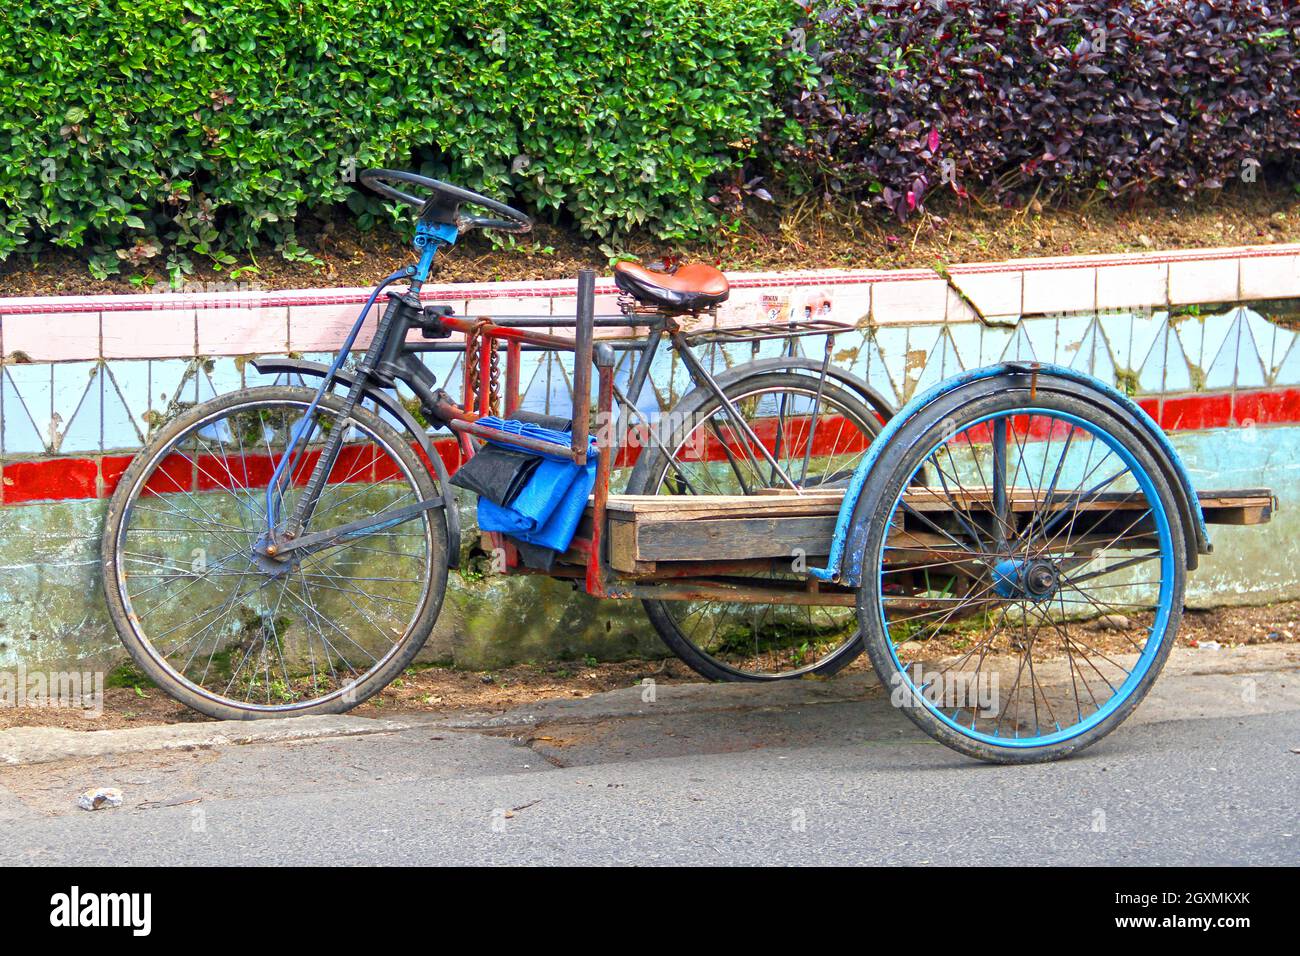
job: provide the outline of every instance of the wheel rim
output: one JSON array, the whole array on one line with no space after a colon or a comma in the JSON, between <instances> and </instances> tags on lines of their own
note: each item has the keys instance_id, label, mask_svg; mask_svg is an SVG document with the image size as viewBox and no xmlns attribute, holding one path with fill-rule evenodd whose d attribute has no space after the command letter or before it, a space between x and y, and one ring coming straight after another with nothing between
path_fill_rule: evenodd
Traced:
<instances>
[{"instance_id":1,"label":"wheel rim","mask_svg":"<svg viewBox=\"0 0 1300 956\"><path fill-rule=\"evenodd\" d=\"M115 541L114 567L120 599L139 645L171 679L208 701L250 711L291 712L345 698L354 703L358 686L392 660L407 642L434 594L437 542L432 514L303 558L286 570L270 570L254 558L251 548L265 529L264 491L294 425L305 414L307 400L267 399L214 410L154 451L131 487ZM321 448L327 428L347 427L344 445L318 502L312 527L333 526L419 501L421 489L410 467L387 438L354 417L343 422L332 408L321 406L313 435L281 499L281 514L291 511Z\"/></svg>"},{"instance_id":2,"label":"wheel rim","mask_svg":"<svg viewBox=\"0 0 1300 956\"><path fill-rule=\"evenodd\" d=\"M853 608L779 604L755 604L712 601L664 601L661 606L680 636L721 670L748 679L787 679L810 673L858 642L858 626ZM815 383L807 387L769 386L731 396L735 406L787 473L802 489L841 487L852 474L881 425L875 417L823 392L819 403ZM679 474L668 459L648 491L653 494L693 493L700 494L745 494L759 486L780 486L773 469L733 422L724 406L718 405L671 449L672 458L687 475ZM745 575L763 580L804 580L805 575L792 568L799 556L791 555L790 570L775 570Z\"/></svg>"},{"instance_id":3,"label":"wheel rim","mask_svg":"<svg viewBox=\"0 0 1300 956\"><path fill-rule=\"evenodd\" d=\"M1071 740L1104 722L1136 691L1157 657L1173 611L1175 571L1172 527L1154 479L1126 445L1100 424L1064 411L1033 407L990 413L953 429L932 445L911 474L927 469L929 485L898 494L889 511L889 538L879 549L874 571L879 583L879 619L894 666L892 695L895 705L924 708L956 733L982 743L1009 748L1045 747ZM991 479L994 441L999 423L1006 428L1006 475L1011 489L1021 481L1032 504L1027 512L1010 511L1007 523L997 521L990 496L977 490ZM1100 506L1120 495L1130 496L1123 510L1109 512ZM917 551L918 533L940 539L931 551ZM942 518L926 517L923 507L931 497Z\"/></svg>"}]
</instances>

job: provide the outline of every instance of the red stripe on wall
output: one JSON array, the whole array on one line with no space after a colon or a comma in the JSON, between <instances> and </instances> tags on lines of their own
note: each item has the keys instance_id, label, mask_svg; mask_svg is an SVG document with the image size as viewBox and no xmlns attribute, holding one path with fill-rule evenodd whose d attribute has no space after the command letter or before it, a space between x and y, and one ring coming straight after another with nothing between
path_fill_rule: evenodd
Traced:
<instances>
[{"instance_id":1,"label":"red stripe on wall","mask_svg":"<svg viewBox=\"0 0 1300 956\"><path fill-rule=\"evenodd\" d=\"M1143 399L1138 403L1165 431L1181 431L1291 424L1300 424L1300 388L1235 392L1227 392ZM132 459L130 455L107 455L95 458L57 458L4 462L0 475L0 501L7 505L44 501L87 499L110 496ZM443 438L434 442L435 449L450 471L454 471L460 461L459 445L455 439ZM630 465L634 459L621 453L619 465ZM181 480L187 487L193 476L187 473Z\"/></svg>"},{"instance_id":2,"label":"red stripe on wall","mask_svg":"<svg viewBox=\"0 0 1300 956\"><path fill-rule=\"evenodd\" d=\"M100 469L98 461L94 459L59 458L40 461L6 462L2 468L3 504L16 504L34 501L97 498Z\"/></svg>"},{"instance_id":3,"label":"red stripe on wall","mask_svg":"<svg viewBox=\"0 0 1300 956\"><path fill-rule=\"evenodd\" d=\"M1286 389L1277 391L1263 392L1242 392L1235 395L1233 416L1236 424L1243 425L1261 425L1282 422L1300 422L1300 389Z\"/></svg>"}]
</instances>

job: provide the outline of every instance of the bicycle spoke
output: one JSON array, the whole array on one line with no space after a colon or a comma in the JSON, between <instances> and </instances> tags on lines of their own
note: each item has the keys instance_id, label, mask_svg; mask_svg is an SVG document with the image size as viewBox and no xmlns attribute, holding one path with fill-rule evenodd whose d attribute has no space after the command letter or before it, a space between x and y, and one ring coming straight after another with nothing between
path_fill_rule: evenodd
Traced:
<instances>
[{"instance_id":1,"label":"bicycle spoke","mask_svg":"<svg viewBox=\"0 0 1300 956\"><path fill-rule=\"evenodd\" d=\"M1163 505L1112 435L1079 418L1014 408L990 419L971 418L944 433L914 468L913 478L925 471L933 480L922 489L910 482L894 504L893 519L875 559L883 626L898 667L922 703L968 737L1000 746L1041 746L1096 725L1148 666L1171 571L1168 535L1153 518ZM984 509L991 483L985 460L992 452L989 436L1005 435L1006 513ZM990 527L1001 534L992 548L986 535Z\"/></svg>"},{"instance_id":2,"label":"bicycle spoke","mask_svg":"<svg viewBox=\"0 0 1300 956\"><path fill-rule=\"evenodd\" d=\"M738 389L730 397L745 426L717 403L690 422L679 438L667 443L659 473L647 490L659 494L744 495L783 485L768 455L803 489L817 489L852 474L879 428L879 420L867 410L846 405L829 389L819 395L817 379L807 376L798 384ZM774 604L703 600L660 602L671 635L693 647L719 669L709 676L794 674L817 668L823 661L842 658L846 648L858 645L857 621L851 608L785 605L774 599ZM803 574L773 562L774 569L744 573L757 584L797 582Z\"/></svg>"},{"instance_id":3,"label":"bicycle spoke","mask_svg":"<svg viewBox=\"0 0 1300 956\"><path fill-rule=\"evenodd\" d=\"M268 531L260 495L296 431L305 428L303 413L312 398L302 389L279 387L251 390L248 403L218 399L189 413L195 421L158 439L146 473L134 479L133 498L123 512L116 550L117 590L139 639L166 670L205 701L245 711L291 712L362 684L409 641L445 576L433 576L440 563L431 512L310 553L289 554L279 561L255 550ZM320 528L367 524L426 496L414 477L419 466L407 445L382 436L363 417L341 418L331 402L322 404L273 497L283 516L300 500L307 478L334 435L342 450L330 460L313 521ZM209 561L205 554L216 545L221 556Z\"/></svg>"}]
</instances>

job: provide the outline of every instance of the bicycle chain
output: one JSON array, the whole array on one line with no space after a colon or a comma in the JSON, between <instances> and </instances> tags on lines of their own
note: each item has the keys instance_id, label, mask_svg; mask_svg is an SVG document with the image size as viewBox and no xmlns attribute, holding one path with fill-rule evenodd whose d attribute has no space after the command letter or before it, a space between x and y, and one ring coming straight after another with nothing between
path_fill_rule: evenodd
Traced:
<instances>
[{"instance_id":1,"label":"bicycle chain","mask_svg":"<svg viewBox=\"0 0 1300 956\"><path fill-rule=\"evenodd\" d=\"M489 353L489 413L494 416L500 415L500 382L499 351L493 341L489 340L480 345L480 350L491 341L491 349Z\"/></svg>"},{"instance_id":2,"label":"bicycle chain","mask_svg":"<svg viewBox=\"0 0 1300 956\"><path fill-rule=\"evenodd\" d=\"M479 338L479 327L475 326L466 334L465 353L465 373L468 383L468 398L467 407L471 409L477 404L479 392L479 378L477 353Z\"/></svg>"},{"instance_id":3,"label":"bicycle chain","mask_svg":"<svg viewBox=\"0 0 1300 956\"><path fill-rule=\"evenodd\" d=\"M488 364L489 390L487 414L498 415L500 408L500 379L499 352L490 338L481 335L481 326L477 325L467 333L465 351L466 373L468 377L471 400L477 407L481 382L480 372L483 350L490 347L488 354Z\"/></svg>"}]
</instances>

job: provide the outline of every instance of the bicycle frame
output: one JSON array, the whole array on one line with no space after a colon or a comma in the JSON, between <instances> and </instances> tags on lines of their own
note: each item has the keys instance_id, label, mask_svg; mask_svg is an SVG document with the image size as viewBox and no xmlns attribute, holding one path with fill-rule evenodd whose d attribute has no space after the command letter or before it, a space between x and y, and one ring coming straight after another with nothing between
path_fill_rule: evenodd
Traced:
<instances>
[{"instance_id":1,"label":"bicycle frame","mask_svg":"<svg viewBox=\"0 0 1300 956\"><path fill-rule=\"evenodd\" d=\"M346 436L341 429L330 433L292 514L281 515L280 501L287 477L294 474L302 451L314 432L319 401L340 382L339 373L353 348L365 321L384 289L403 278L411 278L407 292L390 296L375 335L352 375L341 414L345 416L374 388L391 388L399 380L416 394L424 411L459 435L465 455L473 455L472 437L490 438L497 433L476 421L495 410L496 399L490 375L482 375L482 387L475 393L468 386L473 379L468 373L464 406L451 401L405 338L415 327L432 338L446 338L457 332L465 337L467 373L471 362L477 362L481 372L497 353L497 339L509 343L516 358L522 345L575 352L574 395L590 395L592 363L598 367L601 426L595 495L598 514L597 530L603 522L612 458L613 351L607 346L594 346L594 273L586 269L579 275L579 310L572 339L515 326L500 325L489 320L454 317L446 307L422 305L418 295L438 250L454 244L458 233L453 225L421 223L417 227L416 247L422 252L418 266L401 269L382 280L371 294L333 362L325 372L303 418L296 426L266 488L267 528L255 549L269 559L284 561L290 553L320 549L416 518L424 511L445 505L442 499L430 499L381 516L333 529L304 533ZM517 437L514 444L541 453L571 457L577 463L586 464L591 421L589 401L575 401L570 447L526 437ZM601 589L599 529L590 542L589 589Z\"/></svg>"},{"instance_id":2,"label":"bicycle frame","mask_svg":"<svg viewBox=\"0 0 1300 956\"><path fill-rule=\"evenodd\" d=\"M426 501L344 527L307 532L308 525L345 437L341 431L329 435L292 514L281 515L280 496L316 426L316 411L323 396L341 382L348 385L342 414L346 414L368 395L401 382L414 393L426 415L456 433L464 458L474 455L473 438L494 438L496 431L477 422L489 414L513 415L519 406L521 354L524 348L575 352L573 387L574 397L590 395L592 365L598 370L598 461L591 537L574 543L587 551L587 591L606 595L600 545L614 451L614 401L623 413L650 427L650 420L635 406L665 336L684 362L692 381L714 394L749 445L757 449L771 470L772 481L802 493L693 351L689 336L669 314L629 312L620 319L601 319L599 325L649 329L625 393L613 383L614 351L610 344L595 345L594 272L580 272L572 338L541 331L539 327L566 327L570 322L548 318L495 320L454 316L447 306L421 303L420 291L438 251L454 244L458 234L454 225L418 223L419 264L396 271L376 285L334 360L322 376L315 395L265 490L269 527L257 547L269 559L284 560L289 553L321 549L418 517L422 512L446 504L442 499ZM463 335L464 343L446 347L465 349L465 378L462 402L453 402L418 356L438 346L406 341L415 328L434 341ZM571 446L520 437L513 442L522 448L586 464L591 420L589 401L574 400ZM355 370L345 376L340 374L372 309L385 289L402 279L411 279L406 292L389 294L374 337ZM503 344L506 364L503 410L497 372ZM648 428L656 444L676 463L653 426ZM824 385L828 364L821 363L821 380ZM730 459L729 442L717 436Z\"/></svg>"}]
</instances>

